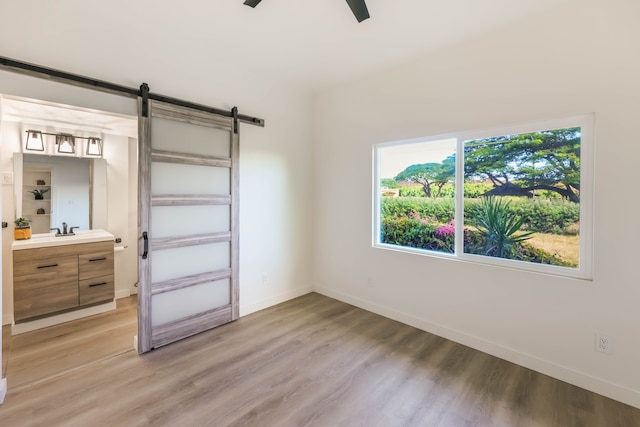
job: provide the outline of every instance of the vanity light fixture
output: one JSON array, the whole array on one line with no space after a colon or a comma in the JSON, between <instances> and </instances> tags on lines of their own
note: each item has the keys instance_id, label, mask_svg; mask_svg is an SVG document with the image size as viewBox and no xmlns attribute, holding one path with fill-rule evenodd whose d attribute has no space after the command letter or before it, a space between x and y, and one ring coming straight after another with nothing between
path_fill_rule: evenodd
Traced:
<instances>
[{"instance_id":1,"label":"vanity light fixture","mask_svg":"<svg viewBox=\"0 0 640 427\"><path fill-rule=\"evenodd\" d=\"M52 133L36 130L27 130L27 140L23 150L28 151L45 151L45 143L43 135L55 136L55 143L57 146L56 153L67 154L76 154L76 139L83 139L87 140L86 151L81 143L79 151L80 156L85 156L102 157L103 153L103 142L101 138L97 137L81 136L77 136L67 133ZM46 151L50 151L48 148Z\"/></svg>"},{"instance_id":2,"label":"vanity light fixture","mask_svg":"<svg viewBox=\"0 0 640 427\"><path fill-rule=\"evenodd\" d=\"M87 144L86 155L91 156L102 156L102 142L100 138L93 137L89 137L88 140Z\"/></svg>"},{"instance_id":3,"label":"vanity light fixture","mask_svg":"<svg viewBox=\"0 0 640 427\"><path fill-rule=\"evenodd\" d=\"M35 151L44 151L44 145L42 133L41 131L29 130L26 132L28 133L27 140L25 147L26 150Z\"/></svg>"},{"instance_id":4,"label":"vanity light fixture","mask_svg":"<svg viewBox=\"0 0 640 427\"><path fill-rule=\"evenodd\" d=\"M57 151L60 153L64 153L71 154L75 153L75 139L73 135L67 134L56 134L56 143L58 146Z\"/></svg>"}]
</instances>

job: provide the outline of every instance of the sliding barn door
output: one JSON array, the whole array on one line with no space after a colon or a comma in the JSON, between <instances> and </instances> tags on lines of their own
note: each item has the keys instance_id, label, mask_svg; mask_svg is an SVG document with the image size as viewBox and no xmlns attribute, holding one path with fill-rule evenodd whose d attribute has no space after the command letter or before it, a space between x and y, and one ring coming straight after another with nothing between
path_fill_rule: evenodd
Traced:
<instances>
[{"instance_id":1,"label":"sliding barn door","mask_svg":"<svg viewBox=\"0 0 640 427\"><path fill-rule=\"evenodd\" d=\"M156 101L150 99L139 116L139 200L140 250L138 351L142 353L231 321L238 318L238 169L238 143L237 122L232 118Z\"/></svg>"}]
</instances>

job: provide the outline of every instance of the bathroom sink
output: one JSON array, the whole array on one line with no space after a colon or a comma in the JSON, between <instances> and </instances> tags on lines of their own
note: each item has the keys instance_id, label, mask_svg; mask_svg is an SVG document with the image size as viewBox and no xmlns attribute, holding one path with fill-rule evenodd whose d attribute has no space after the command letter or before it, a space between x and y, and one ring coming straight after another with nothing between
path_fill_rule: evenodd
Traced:
<instances>
[{"instance_id":1,"label":"bathroom sink","mask_svg":"<svg viewBox=\"0 0 640 427\"><path fill-rule=\"evenodd\" d=\"M33 234L30 239L22 240L15 240L12 244L12 250L16 250L65 245L98 242L103 241L114 240L114 236L105 230L97 229L95 230L74 230L74 235L56 236L56 233L51 233Z\"/></svg>"}]
</instances>

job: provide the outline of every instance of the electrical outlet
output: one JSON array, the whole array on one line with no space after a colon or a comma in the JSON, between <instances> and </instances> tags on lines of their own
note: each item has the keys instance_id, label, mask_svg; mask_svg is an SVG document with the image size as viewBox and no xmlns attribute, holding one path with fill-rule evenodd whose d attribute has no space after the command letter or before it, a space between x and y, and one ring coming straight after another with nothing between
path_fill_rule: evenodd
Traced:
<instances>
[{"instance_id":1,"label":"electrical outlet","mask_svg":"<svg viewBox=\"0 0 640 427\"><path fill-rule=\"evenodd\" d=\"M265 273L263 273L262 276L262 284L264 285L268 285L269 278L267 274Z\"/></svg>"},{"instance_id":2,"label":"electrical outlet","mask_svg":"<svg viewBox=\"0 0 640 427\"><path fill-rule=\"evenodd\" d=\"M370 277L368 277L367 280L366 287L369 288L373 288L373 279Z\"/></svg>"},{"instance_id":3,"label":"electrical outlet","mask_svg":"<svg viewBox=\"0 0 640 427\"><path fill-rule=\"evenodd\" d=\"M600 352L607 353L611 353L612 343L612 341L610 337L606 335L596 333L596 350Z\"/></svg>"},{"instance_id":4,"label":"electrical outlet","mask_svg":"<svg viewBox=\"0 0 640 427\"><path fill-rule=\"evenodd\" d=\"M10 185L13 184L13 173L9 172L6 172L2 173L2 184L6 185Z\"/></svg>"}]
</instances>

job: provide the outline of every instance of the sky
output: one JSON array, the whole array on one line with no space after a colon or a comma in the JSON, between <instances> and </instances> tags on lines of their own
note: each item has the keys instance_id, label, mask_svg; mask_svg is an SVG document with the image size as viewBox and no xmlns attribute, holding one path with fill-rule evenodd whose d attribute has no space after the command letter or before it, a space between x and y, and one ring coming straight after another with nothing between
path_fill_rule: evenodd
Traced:
<instances>
[{"instance_id":1,"label":"sky","mask_svg":"<svg viewBox=\"0 0 640 427\"><path fill-rule=\"evenodd\" d=\"M386 146L379 149L379 156L380 178L392 178L412 164L435 163L440 163L447 157L455 153L456 143L456 139L446 139L442 140L421 142L417 143L413 141L399 144Z\"/></svg>"}]
</instances>

